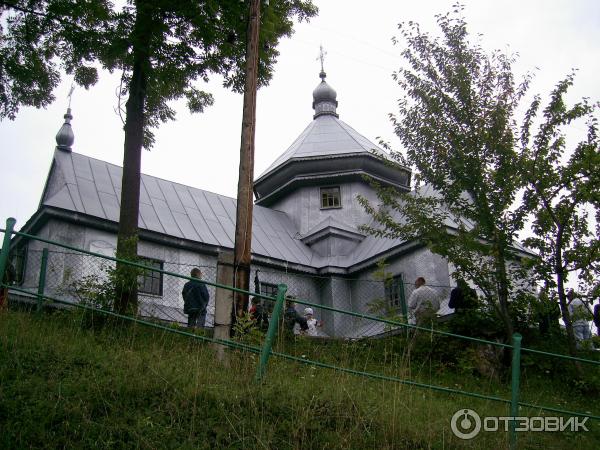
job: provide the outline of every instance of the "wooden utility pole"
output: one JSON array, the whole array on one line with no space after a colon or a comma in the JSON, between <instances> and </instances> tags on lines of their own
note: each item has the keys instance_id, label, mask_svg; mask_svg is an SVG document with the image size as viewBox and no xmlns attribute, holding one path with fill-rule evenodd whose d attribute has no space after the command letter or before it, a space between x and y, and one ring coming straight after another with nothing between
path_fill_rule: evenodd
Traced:
<instances>
[{"instance_id":1,"label":"wooden utility pole","mask_svg":"<svg viewBox=\"0 0 600 450\"><path fill-rule=\"evenodd\" d=\"M256 111L256 100L259 52L260 0L250 0L250 10L247 37L246 66L241 140L238 188L234 256L234 286L240 289L249 290L249 283L251 256L252 222L253 212L253 192L254 150ZM234 319L243 316L248 307L248 295L236 293L234 299L234 307L233 311Z\"/></svg>"}]
</instances>

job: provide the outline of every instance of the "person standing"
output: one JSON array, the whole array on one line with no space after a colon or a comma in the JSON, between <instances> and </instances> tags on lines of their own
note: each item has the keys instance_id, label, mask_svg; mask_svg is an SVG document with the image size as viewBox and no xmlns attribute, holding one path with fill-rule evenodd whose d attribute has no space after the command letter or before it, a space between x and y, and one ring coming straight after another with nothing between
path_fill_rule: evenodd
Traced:
<instances>
[{"instance_id":1,"label":"person standing","mask_svg":"<svg viewBox=\"0 0 600 450\"><path fill-rule=\"evenodd\" d=\"M194 328L205 327L206 311L209 300L209 294L207 289L205 283L201 281L202 273L199 268L192 268L190 276L197 279L188 281L184 286L182 291L182 295L184 302L184 313L188 315L188 327Z\"/></svg>"},{"instance_id":2,"label":"person standing","mask_svg":"<svg viewBox=\"0 0 600 450\"><path fill-rule=\"evenodd\" d=\"M468 284L463 278L457 280L457 285L451 291L449 302L448 306L454 309L456 314L461 314L468 310L475 308L477 303L477 294Z\"/></svg>"},{"instance_id":3,"label":"person standing","mask_svg":"<svg viewBox=\"0 0 600 450\"><path fill-rule=\"evenodd\" d=\"M425 285L426 281L424 277L418 277L415 282L415 288L409 298L408 303L409 323L419 325L426 325L431 323L435 317L437 312L440 308L440 302L438 293L430 287Z\"/></svg>"},{"instance_id":4,"label":"person standing","mask_svg":"<svg viewBox=\"0 0 600 450\"><path fill-rule=\"evenodd\" d=\"M573 330L575 336L577 348L581 348L583 342L591 338L591 331L588 323L591 318L591 314L585 302L580 298L575 296L575 292L571 289L568 294L569 303L568 307L572 322Z\"/></svg>"}]
</instances>

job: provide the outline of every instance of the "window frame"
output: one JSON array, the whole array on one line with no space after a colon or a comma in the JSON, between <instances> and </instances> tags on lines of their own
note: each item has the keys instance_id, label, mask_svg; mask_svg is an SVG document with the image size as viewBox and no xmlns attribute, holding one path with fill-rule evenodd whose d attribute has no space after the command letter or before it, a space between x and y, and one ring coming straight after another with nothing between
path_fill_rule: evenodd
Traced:
<instances>
[{"instance_id":1,"label":"window frame","mask_svg":"<svg viewBox=\"0 0 600 450\"><path fill-rule=\"evenodd\" d=\"M17 286L22 286L24 285L27 273L27 268L29 256L29 247L27 243L21 247L17 248L11 256L9 253L9 258L15 272L15 279L12 283Z\"/></svg>"},{"instance_id":2,"label":"window frame","mask_svg":"<svg viewBox=\"0 0 600 450\"><path fill-rule=\"evenodd\" d=\"M278 285L273 283L264 282L260 282L260 294L262 295L275 297L276 299L278 290ZM272 292L267 292L263 291L263 288L268 288L266 289Z\"/></svg>"},{"instance_id":3,"label":"window frame","mask_svg":"<svg viewBox=\"0 0 600 450\"><path fill-rule=\"evenodd\" d=\"M338 209L342 208L341 193L341 186L338 185L334 186L323 186L319 188L320 208L322 210L334 209ZM334 191L337 190L337 197L328 193L323 191ZM331 198L333 205L324 205L326 199L328 204ZM324 198L324 195L328 195L328 197ZM336 199L338 204L336 206Z\"/></svg>"},{"instance_id":4,"label":"window frame","mask_svg":"<svg viewBox=\"0 0 600 450\"><path fill-rule=\"evenodd\" d=\"M384 291L386 302L389 308L394 309L402 309L403 303L406 304L406 299L405 286L402 272L399 274L395 275L385 282Z\"/></svg>"},{"instance_id":5,"label":"window frame","mask_svg":"<svg viewBox=\"0 0 600 450\"><path fill-rule=\"evenodd\" d=\"M260 294L263 295L272 297L277 298L278 288L278 284L271 283L265 282L260 282ZM274 308L275 302L264 299L260 299L261 303L269 315L272 313ZM264 288L268 288L266 290L271 291L266 293Z\"/></svg>"},{"instance_id":6,"label":"window frame","mask_svg":"<svg viewBox=\"0 0 600 450\"><path fill-rule=\"evenodd\" d=\"M147 271L142 269L144 271L138 277L138 294L162 297L163 295L163 273L152 270ZM164 261L154 258L144 257L140 257L140 264L147 265L155 269L164 270ZM154 280L158 280L158 293L153 291L154 284ZM147 280L150 280L150 291L144 290ZM158 263L158 267L154 266Z\"/></svg>"}]
</instances>

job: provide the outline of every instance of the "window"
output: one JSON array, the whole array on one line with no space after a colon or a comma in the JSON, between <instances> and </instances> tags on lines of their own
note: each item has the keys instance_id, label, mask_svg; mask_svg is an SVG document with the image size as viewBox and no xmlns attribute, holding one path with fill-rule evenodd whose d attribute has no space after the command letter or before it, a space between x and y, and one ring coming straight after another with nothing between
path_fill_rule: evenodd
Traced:
<instances>
[{"instance_id":1,"label":"window","mask_svg":"<svg viewBox=\"0 0 600 450\"><path fill-rule=\"evenodd\" d=\"M401 308L404 314L404 308L406 307L405 298L403 278L401 274L396 276L395 276L390 280L385 283L385 297L387 301L390 308Z\"/></svg>"},{"instance_id":2,"label":"window","mask_svg":"<svg viewBox=\"0 0 600 450\"><path fill-rule=\"evenodd\" d=\"M6 262L5 273L0 275L0 282L3 282L9 285L22 285L24 280L27 252L27 247L20 247L22 248L10 250L8 259ZM41 251L37 252L41 255Z\"/></svg>"},{"instance_id":3,"label":"window","mask_svg":"<svg viewBox=\"0 0 600 450\"><path fill-rule=\"evenodd\" d=\"M321 209L337 208L341 208L340 193L340 187L338 186L336 187L320 188L321 198Z\"/></svg>"},{"instance_id":4,"label":"window","mask_svg":"<svg viewBox=\"0 0 600 450\"><path fill-rule=\"evenodd\" d=\"M277 297L278 288L277 284L268 283L260 282L260 293L264 295L273 297ZM268 314L271 314L273 310L275 302L264 299L261 299L262 304Z\"/></svg>"},{"instance_id":5,"label":"window","mask_svg":"<svg viewBox=\"0 0 600 450\"><path fill-rule=\"evenodd\" d=\"M269 296L276 297L277 295L278 289L278 285L276 284L260 282L260 293L264 295Z\"/></svg>"},{"instance_id":6,"label":"window","mask_svg":"<svg viewBox=\"0 0 600 450\"><path fill-rule=\"evenodd\" d=\"M12 270L13 273L10 275L14 278L10 281L17 285L23 285L25 278L25 271L27 263L27 258L28 250L27 246L19 248L10 254L9 261L9 265L6 270Z\"/></svg>"},{"instance_id":7,"label":"window","mask_svg":"<svg viewBox=\"0 0 600 450\"><path fill-rule=\"evenodd\" d=\"M152 270L144 270L142 274L138 276L138 293L162 296L163 290L163 273ZM147 266L161 270L163 269L163 261L144 258L141 258L140 263Z\"/></svg>"}]
</instances>

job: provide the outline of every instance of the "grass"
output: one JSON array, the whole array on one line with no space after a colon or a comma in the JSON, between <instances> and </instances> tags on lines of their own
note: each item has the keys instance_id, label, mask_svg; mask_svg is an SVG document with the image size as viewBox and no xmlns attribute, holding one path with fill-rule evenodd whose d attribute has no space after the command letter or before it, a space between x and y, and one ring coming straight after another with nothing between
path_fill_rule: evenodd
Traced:
<instances>
[{"instance_id":1,"label":"grass","mask_svg":"<svg viewBox=\"0 0 600 450\"><path fill-rule=\"evenodd\" d=\"M483 416L508 415L508 406L499 403L426 390L397 383L376 380L276 358L270 360L264 384L253 383L258 355L228 350L229 367L217 363L211 346L198 340L137 325L90 330L80 327L80 315L71 313L36 316L26 312L0 311L0 448L111 448L343 449L507 448L507 432L483 432L468 442L454 437L450 429L450 419L456 410L469 407ZM511 397L503 373L497 379L474 376L456 363L449 363L430 350L416 349L409 357L401 339L349 343L337 341L285 340L281 337L275 349L329 363L507 398ZM523 400L576 411L597 410L598 399L560 378L532 368L523 377ZM598 422L587 421L589 432L519 433L519 448L561 449L573 446L583 449L596 449L600 438ZM542 415L537 411L522 410L523 415Z\"/></svg>"}]
</instances>

